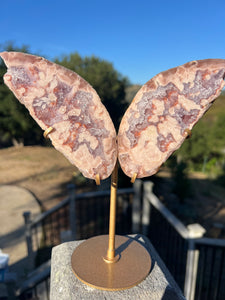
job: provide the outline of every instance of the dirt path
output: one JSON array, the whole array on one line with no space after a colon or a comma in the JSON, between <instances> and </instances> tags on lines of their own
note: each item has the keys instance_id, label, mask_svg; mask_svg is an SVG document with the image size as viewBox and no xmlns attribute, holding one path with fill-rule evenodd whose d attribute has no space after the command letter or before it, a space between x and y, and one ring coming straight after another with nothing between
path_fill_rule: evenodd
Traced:
<instances>
[{"instance_id":1,"label":"dirt path","mask_svg":"<svg viewBox=\"0 0 225 300\"><path fill-rule=\"evenodd\" d=\"M40 200L46 210L47 209L53 206L63 198L65 198L67 191L66 187L73 179L73 177L77 172L76 168L70 164L70 162L60 153L53 148L40 147L37 146L33 147L11 148L0 150L0 184L21 186L29 190Z\"/></svg>"},{"instance_id":2,"label":"dirt path","mask_svg":"<svg viewBox=\"0 0 225 300\"><path fill-rule=\"evenodd\" d=\"M69 163L62 155L53 148L33 147L24 147L20 148L12 148L0 150L0 248L6 253L10 254L9 266L10 264L10 272L14 272L21 280L29 271L29 265L26 260L27 252L25 240L25 231L23 215L24 211L31 211L32 215L40 213L42 209L47 209L53 206L61 200L65 198L67 194L67 184L73 180L73 174L77 169Z\"/></svg>"},{"instance_id":3,"label":"dirt path","mask_svg":"<svg viewBox=\"0 0 225 300\"><path fill-rule=\"evenodd\" d=\"M49 209L66 197L68 192L67 188L67 184L73 182L77 174L77 169L60 153L53 148L39 147L31 147L11 148L0 150L0 248L4 252L10 255L9 265L10 267L10 272L14 273L20 281L25 278L29 271L29 264L27 261L27 252L25 240L25 229L23 215L24 211L31 211L33 217L38 214L43 210ZM76 177L76 183L83 179L78 174L78 180Z\"/></svg>"},{"instance_id":4,"label":"dirt path","mask_svg":"<svg viewBox=\"0 0 225 300\"><path fill-rule=\"evenodd\" d=\"M29 270L29 265L26 260L27 256L27 251L25 239L25 229L23 215L23 211L30 211L32 214L34 216L40 213L40 207L33 195L23 188L15 186L5 185L1 185L0 190L0 247L4 253L9 254L10 258L9 260L10 271L16 274L17 278L23 278Z\"/></svg>"}]
</instances>

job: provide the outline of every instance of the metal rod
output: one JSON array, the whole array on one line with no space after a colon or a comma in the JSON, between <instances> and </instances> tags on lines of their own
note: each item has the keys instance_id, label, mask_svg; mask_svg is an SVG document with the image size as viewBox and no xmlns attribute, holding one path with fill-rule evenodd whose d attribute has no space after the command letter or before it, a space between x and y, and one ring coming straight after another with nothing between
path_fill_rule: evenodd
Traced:
<instances>
[{"instance_id":1,"label":"metal rod","mask_svg":"<svg viewBox=\"0 0 225 300\"><path fill-rule=\"evenodd\" d=\"M109 262L108 263L117 261L117 258L115 258L115 238L116 218L116 206L117 192L118 172L118 161L115 166L114 170L111 177L111 184L110 203L110 210L109 229L109 237L107 254L106 258L103 259L107 262Z\"/></svg>"}]
</instances>

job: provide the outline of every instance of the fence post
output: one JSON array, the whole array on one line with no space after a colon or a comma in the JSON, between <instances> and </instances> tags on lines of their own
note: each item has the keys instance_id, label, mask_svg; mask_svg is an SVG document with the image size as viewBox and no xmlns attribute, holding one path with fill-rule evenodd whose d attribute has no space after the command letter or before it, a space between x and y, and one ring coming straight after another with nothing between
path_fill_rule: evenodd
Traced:
<instances>
[{"instance_id":1,"label":"fence post","mask_svg":"<svg viewBox=\"0 0 225 300\"><path fill-rule=\"evenodd\" d=\"M134 184L133 186L134 188L134 194L132 206L132 233L140 233L141 225L141 215L142 210L141 199L141 193L142 181L137 179Z\"/></svg>"},{"instance_id":2,"label":"fence post","mask_svg":"<svg viewBox=\"0 0 225 300\"><path fill-rule=\"evenodd\" d=\"M142 233L147 236L149 231L150 221L150 212L151 206L148 195L149 195L152 193L153 185L154 185L153 182L149 181L145 181L147 182L144 182L143 193L143 201L142 218Z\"/></svg>"},{"instance_id":3,"label":"fence post","mask_svg":"<svg viewBox=\"0 0 225 300\"><path fill-rule=\"evenodd\" d=\"M75 192L75 186L74 184L70 184L68 185L69 195L69 217L70 223L71 237L74 241L77 237L76 232L76 213Z\"/></svg>"},{"instance_id":4,"label":"fence post","mask_svg":"<svg viewBox=\"0 0 225 300\"><path fill-rule=\"evenodd\" d=\"M187 257L186 268L185 280L184 289L184 294L187 300L194 300L195 295L196 283L198 266L199 254L199 250L196 249L195 244L195 239L203 237L203 236L206 231L200 224L191 224L187 226L189 232L188 245Z\"/></svg>"},{"instance_id":5,"label":"fence post","mask_svg":"<svg viewBox=\"0 0 225 300\"><path fill-rule=\"evenodd\" d=\"M34 260L34 254L33 249L32 240L31 225L30 227L31 221L31 212L29 211L27 211L23 213L24 220L25 226L25 234L27 247L27 251L29 262L33 268Z\"/></svg>"}]
</instances>

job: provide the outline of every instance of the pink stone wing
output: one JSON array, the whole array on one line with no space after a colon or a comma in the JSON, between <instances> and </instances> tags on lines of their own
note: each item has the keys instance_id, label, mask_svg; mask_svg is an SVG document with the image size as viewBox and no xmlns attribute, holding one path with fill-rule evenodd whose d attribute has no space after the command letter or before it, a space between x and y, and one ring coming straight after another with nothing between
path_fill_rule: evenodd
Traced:
<instances>
[{"instance_id":1,"label":"pink stone wing","mask_svg":"<svg viewBox=\"0 0 225 300\"><path fill-rule=\"evenodd\" d=\"M118 155L121 167L125 173L130 177L136 176L140 178L152 175L157 172L158 169L175 150L179 148L187 136L187 132L191 130L196 123L210 107L213 101L220 93L225 84L224 80L225 74L225 60L221 59L208 59L206 60L194 61L161 73L157 75L149 81L141 88L128 108L121 122L118 135Z\"/></svg>"},{"instance_id":2,"label":"pink stone wing","mask_svg":"<svg viewBox=\"0 0 225 300\"><path fill-rule=\"evenodd\" d=\"M94 89L82 78L77 74L63 67L48 61L43 58L27 54L15 52L4 52L0 54L8 68L7 72L4 76L5 83L12 91L21 103L25 105L31 115L44 131L53 126L53 130L49 135L55 148L64 154L69 160L73 164L82 172L85 177L93 179L97 176L101 179L105 179L111 174L116 162L117 157L116 132L110 117Z\"/></svg>"}]
</instances>

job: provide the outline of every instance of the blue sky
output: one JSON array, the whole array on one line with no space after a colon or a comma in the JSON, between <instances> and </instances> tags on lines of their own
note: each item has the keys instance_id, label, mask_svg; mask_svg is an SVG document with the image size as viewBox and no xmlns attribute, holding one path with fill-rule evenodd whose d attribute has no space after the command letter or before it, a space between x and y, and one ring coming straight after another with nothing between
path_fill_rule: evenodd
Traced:
<instances>
[{"instance_id":1,"label":"blue sky","mask_svg":"<svg viewBox=\"0 0 225 300\"><path fill-rule=\"evenodd\" d=\"M51 60L60 55L78 51L81 56L89 56L94 55L113 63L114 67L123 75L128 77L132 83L143 84L157 73L195 59L216 58L225 58L225 0L219 0L208 1L204 0L191 0L187 1L177 0L138 1L116 0L110 1L104 0L60 0L51 1L45 0L12 0L8 1L1 1L0 8L1 12L0 25L1 30L0 37L0 45L10 40L18 46L25 44L30 46L30 51L46 57Z\"/></svg>"}]
</instances>

